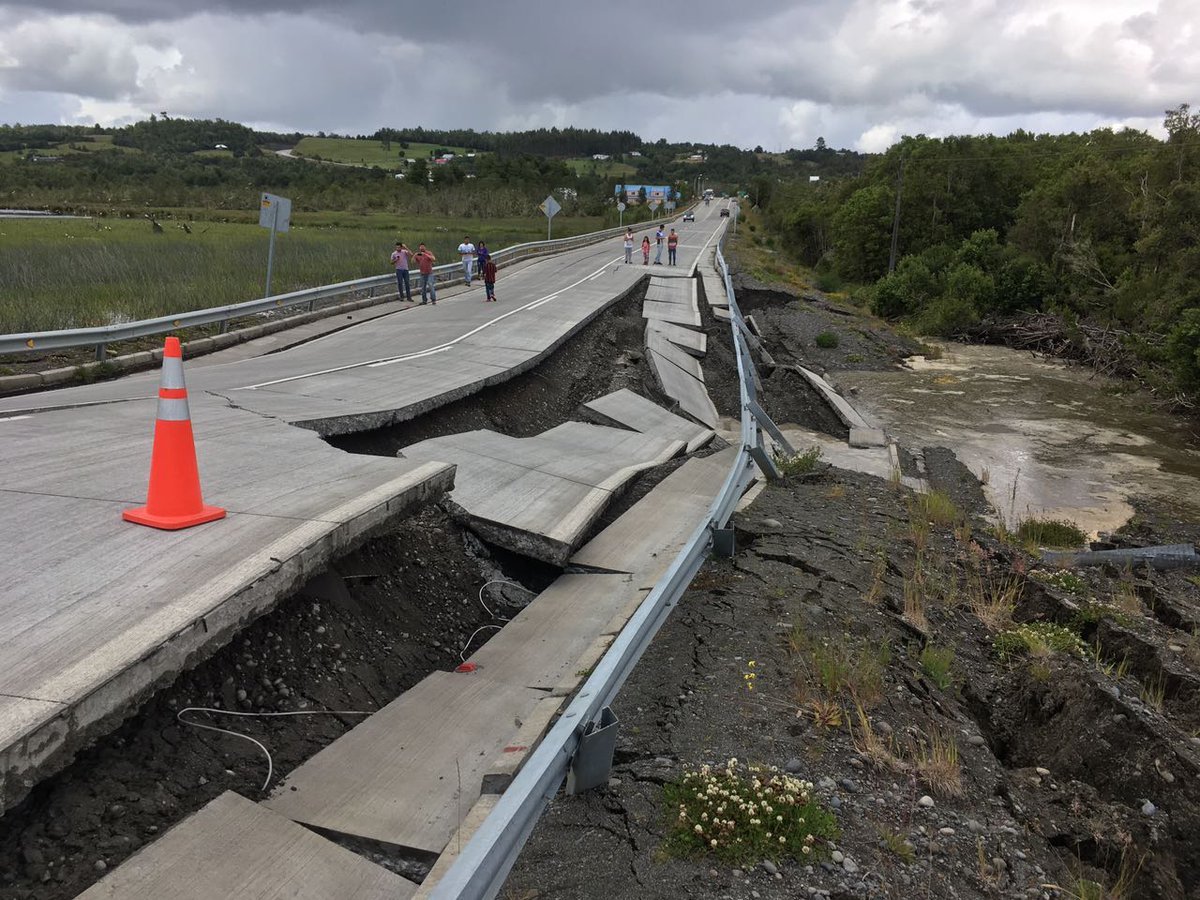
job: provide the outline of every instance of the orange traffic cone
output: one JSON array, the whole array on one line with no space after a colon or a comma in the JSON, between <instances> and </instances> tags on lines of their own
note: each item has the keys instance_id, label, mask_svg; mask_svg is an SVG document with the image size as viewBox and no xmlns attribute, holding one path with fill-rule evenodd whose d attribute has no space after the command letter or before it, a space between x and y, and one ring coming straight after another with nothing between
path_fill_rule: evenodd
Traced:
<instances>
[{"instance_id":1,"label":"orange traffic cone","mask_svg":"<svg viewBox=\"0 0 1200 900\"><path fill-rule=\"evenodd\" d=\"M169 336L165 341L147 501L145 506L123 511L122 516L127 521L167 530L177 530L222 518L227 514L224 509L205 505L202 499L194 441L183 371L180 340Z\"/></svg>"}]
</instances>

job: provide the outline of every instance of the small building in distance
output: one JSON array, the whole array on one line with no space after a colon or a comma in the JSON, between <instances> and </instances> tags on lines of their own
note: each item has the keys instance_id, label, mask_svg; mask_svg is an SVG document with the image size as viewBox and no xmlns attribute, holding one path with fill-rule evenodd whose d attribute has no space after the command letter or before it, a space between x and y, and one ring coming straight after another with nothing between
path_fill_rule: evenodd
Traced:
<instances>
[{"instance_id":1,"label":"small building in distance","mask_svg":"<svg viewBox=\"0 0 1200 900\"><path fill-rule=\"evenodd\" d=\"M644 189L647 202L656 200L663 201L669 200L675 197L673 188L669 186L661 186L630 184L615 186L615 193L619 198L623 186L625 195L624 199L627 204L636 204L640 202L641 191Z\"/></svg>"}]
</instances>

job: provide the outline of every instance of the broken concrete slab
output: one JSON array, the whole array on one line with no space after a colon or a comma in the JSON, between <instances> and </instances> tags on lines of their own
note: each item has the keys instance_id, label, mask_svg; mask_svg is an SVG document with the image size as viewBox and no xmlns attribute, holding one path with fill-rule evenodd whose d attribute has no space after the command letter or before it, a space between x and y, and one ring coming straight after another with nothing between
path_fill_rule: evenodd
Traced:
<instances>
[{"instance_id":1,"label":"broken concrete slab","mask_svg":"<svg viewBox=\"0 0 1200 900\"><path fill-rule=\"evenodd\" d=\"M293 822L231 792L225 792L119 866L81 896L79 900L224 900L324 900L334 897L350 900L405 900L414 896L418 886Z\"/></svg>"},{"instance_id":2,"label":"broken concrete slab","mask_svg":"<svg viewBox=\"0 0 1200 900\"><path fill-rule=\"evenodd\" d=\"M604 420L645 433L687 441L686 452L691 453L710 442L716 433L711 429L702 427L690 420L677 416L650 400L628 389L622 389L585 403L585 408Z\"/></svg>"},{"instance_id":3,"label":"broken concrete slab","mask_svg":"<svg viewBox=\"0 0 1200 900\"><path fill-rule=\"evenodd\" d=\"M795 366L795 370L799 372L826 400L834 412L848 428L870 429L872 427L853 406L850 402L835 390L825 379L803 366Z\"/></svg>"},{"instance_id":4,"label":"broken concrete slab","mask_svg":"<svg viewBox=\"0 0 1200 900\"><path fill-rule=\"evenodd\" d=\"M690 460L665 479L612 524L602 531L571 558L571 566L599 571L628 573L633 576L633 585L640 588L653 587L695 529L703 520L712 501L724 483L736 456L736 448L728 448L708 457Z\"/></svg>"},{"instance_id":5,"label":"broken concrete slab","mask_svg":"<svg viewBox=\"0 0 1200 900\"><path fill-rule=\"evenodd\" d=\"M435 672L335 741L289 775L263 805L281 815L314 828L432 854L441 853L466 812L480 796L483 773L520 728L522 722L546 695L544 691L492 681L478 673Z\"/></svg>"},{"instance_id":6,"label":"broken concrete slab","mask_svg":"<svg viewBox=\"0 0 1200 900\"><path fill-rule=\"evenodd\" d=\"M703 382L676 365L667 358L654 351L649 351L648 358L657 383L664 394L679 403L680 409L709 428L716 429L718 414Z\"/></svg>"},{"instance_id":7,"label":"broken concrete slab","mask_svg":"<svg viewBox=\"0 0 1200 900\"><path fill-rule=\"evenodd\" d=\"M637 473L671 459L686 449L683 441L625 430L569 421L542 434L527 438L516 438L484 430L433 438L403 449L406 458L450 461L457 466L455 487L447 502L481 535L513 551L561 566L618 490Z\"/></svg>"},{"instance_id":8,"label":"broken concrete slab","mask_svg":"<svg viewBox=\"0 0 1200 900\"><path fill-rule=\"evenodd\" d=\"M630 597L637 592L629 576L624 574L567 574L560 577L509 622L467 661L477 665L480 673L490 680L527 687L549 690L559 683L595 638L599 636L616 611L625 607Z\"/></svg>"},{"instance_id":9,"label":"broken concrete slab","mask_svg":"<svg viewBox=\"0 0 1200 900\"><path fill-rule=\"evenodd\" d=\"M849 428L849 447L856 448L880 447L887 445L886 435L882 429L866 428L856 426Z\"/></svg>"},{"instance_id":10,"label":"broken concrete slab","mask_svg":"<svg viewBox=\"0 0 1200 900\"><path fill-rule=\"evenodd\" d=\"M660 320L647 320L646 328L660 333L668 340L692 355L701 358L706 354L707 337L703 332Z\"/></svg>"},{"instance_id":11,"label":"broken concrete slab","mask_svg":"<svg viewBox=\"0 0 1200 900\"><path fill-rule=\"evenodd\" d=\"M643 303L643 318L669 322L681 325L696 327L702 325L698 310L679 304L659 302L646 299Z\"/></svg>"}]
</instances>

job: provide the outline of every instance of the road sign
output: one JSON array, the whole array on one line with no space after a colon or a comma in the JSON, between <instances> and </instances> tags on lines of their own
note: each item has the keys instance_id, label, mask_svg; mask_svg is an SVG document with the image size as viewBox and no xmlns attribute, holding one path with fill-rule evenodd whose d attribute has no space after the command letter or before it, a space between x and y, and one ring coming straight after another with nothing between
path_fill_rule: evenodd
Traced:
<instances>
[{"instance_id":1,"label":"road sign","mask_svg":"<svg viewBox=\"0 0 1200 900\"><path fill-rule=\"evenodd\" d=\"M264 192L261 196L260 207L260 218L259 223L261 227L269 228L275 231L287 232L290 228L290 221L291 203L290 199Z\"/></svg>"},{"instance_id":2,"label":"road sign","mask_svg":"<svg viewBox=\"0 0 1200 900\"><path fill-rule=\"evenodd\" d=\"M676 207L676 201L668 201L664 204L667 211L673 211Z\"/></svg>"},{"instance_id":3,"label":"road sign","mask_svg":"<svg viewBox=\"0 0 1200 900\"><path fill-rule=\"evenodd\" d=\"M623 213L627 207L624 202L618 202L617 207L619 214L619 224L623 226Z\"/></svg>"},{"instance_id":4,"label":"road sign","mask_svg":"<svg viewBox=\"0 0 1200 900\"><path fill-rule=\"evenodd\" d=\"M280 231L288 231L290 227L290 219L291 203L290 199L264 192L261 196L260 205L260 226L271 230L266 280L265 297L271 297L271 285L276 233Z\"/></svg>"},{"instance_id":5,"label":"road sign","mask_svg":"<svg viewBox=\"0 0 1200 900\"><path fill-rule=\"evenodd\" d=\"M624 202L618 202L617 207L618 211L622 213L626 210L627 206Z\"/></svg>"},{"instance_id":6,"label":"road sign","mask_svg":"<svg viewBox=\"0 0 1200 900\"><path fill-rule=\"evenodd\" d=\"M556 201L552 195L548 195L539 207L547 217L548 223L548 241L552 233L551 229L553 217L561 210L561 205Z\"/></svg>"}]
</instances>

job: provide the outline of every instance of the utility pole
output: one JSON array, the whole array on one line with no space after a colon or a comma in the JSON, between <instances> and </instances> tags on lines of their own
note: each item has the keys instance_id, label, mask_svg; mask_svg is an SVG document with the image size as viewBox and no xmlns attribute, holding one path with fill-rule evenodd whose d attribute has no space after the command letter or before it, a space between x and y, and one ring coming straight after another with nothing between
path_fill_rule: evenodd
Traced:
<instances>
[{"instance_id":1,"label":"utility pole","mask_svg":"<svg viewBox=\"0 0 1200 900\"><path fill-rule=\"evenodd\" d=\"M905 157L901 154L896 189L896 194L888 270L889 275L895 270L897 260L901 201L904 173Z\"/></svg>"}]
</instances>

